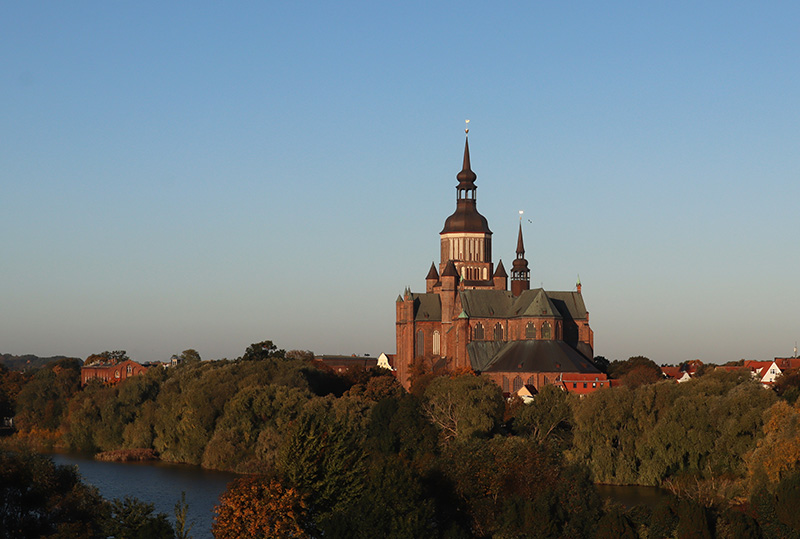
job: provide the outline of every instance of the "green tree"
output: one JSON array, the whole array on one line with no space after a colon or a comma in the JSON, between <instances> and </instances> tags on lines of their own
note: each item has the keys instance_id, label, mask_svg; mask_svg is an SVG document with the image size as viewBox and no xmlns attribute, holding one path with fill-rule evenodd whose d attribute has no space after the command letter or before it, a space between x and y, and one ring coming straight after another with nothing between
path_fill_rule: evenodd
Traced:
<instances>
[{"instance_id":1,"label":"green tree","mask_svg":"<svg viewBox=\"0 0 800 539\"><path fill-rule=\"evenodd\" d=\"M67 359L56 361L37 371L28 383L22 387L17 397L15 424L19 430L28 431L34 429L57 430L66 414L68 399L80 390L80 365L77 359Z\"/></svg>"},{"instance_id":2,"label":"green tree","mask_svg":"<svg viewBox=\"0 0 800 539\"><path fill-rule=\"evenodd\" d=\"M56 465L48 458L36 454L0 452L0 536L6 538L36 538L48 536L93 538L106 537L102 533L102 524L106 507L104 502L95 489L83 484L74 468Z\"/></svg>"},{"instance_id":3,"label":"green tree","mask_svg":"<svg viewBox=\"0 0 800 539\"><path fill-rule=\"evenodd\" d=\"M616 506L611 506L600 519L597 524L595 539L638 539L639 536L632 524L620 507Z\"/></svg>"},{"instance_id":4,"label":"green tree","mask_svg":"<svg viewBox=\"0 0 800 539\"><path fill-rule=\"evenodd\" d=\"M192 362L200 362L201 358L200 354L194 349L187 349L182 352L179 357L182 361L187 363Z\"/></svg>"},{"instance_id":5,"label":"green tree","mask_svg":"<svg viewBox=\"0 0 800 539\"><path fill-rule=\"evenodd\" d=\"M125 497L123 500L115 499L110 503L110 511L105 523L104 530L107 535L116 539L174 539L174 531L164 513L153 514L155 509L152 504L141 502L134 498Z\"/></svg>"},{"instance_id":6,"label":"green tree","mask_svg":"<svg viewBox=\"0 0 800 539\"><path fill-rule=\"evenodd\" d=\"M541 388L531 403L525 405L518 410L514 419L514 427L516 431L538 443L552 442L559 446L569 443L573 418L572 410L568 402L569 397L567 393L556 386L549 385Z\"/></svg>"},{"instance_id":7,"label":"green tree","mask_svg":"<svg viewBox=\"0 0 800 539\"><path fill-rule=\"evenodd\" d=\"M259 386L252 386L242 389L225 404L224 414L217 422L214 432L205 449L203 456L203 466L211 468L231 470L251 473L274 467L276 455L286 433L301 411L303 406L311 397L310 391L271 384L265 387Z\"/></svg>"},{"instance_id":8,"label":"green tree","mask_svg":"<svg viewBox=\"0 0 800 539\"><path fill-rule=\"evenodd\" d=\"M315 514L334 512L349 506L362 495L364 488L364 477L367 467L365 445L365 431L370 415L370 402L348 396L337 399L330 397L321 397L309 401L295 422L279 455L278 464L279 470L288 483L299 488L301 492L308 495L309 508Z\"/></svg>"},{"instance_id":9,"label":"green tree","mask_svg":"<svg viewBox=\"0 0 800 539\"><path fill-rule=\"evenodd\" d=\"M174 508L175 524L175 539L191 539L190 533L194 523L188 523L188 505L186 501L186 497L185 492L182 491L180 500L176 504Z\"/></svg>"},{"instance_id":10,"label":"green tree","mask_svg":"<svg viewBox=\"0 0 800 539\"><path fill-rule=\"evenodd\" d=\"M495 430L502 420L505 402L499 387L486 377L465 374L453 377L439 377L430 382L426 390L424 408L429 419L440 431L444 441L463 438L487 436Z\"/></svg>"},{"instance_id":11,"label":"green tree","mask_svg":"<svg viewBox=\"0 0 800 539\"><path fill-rule=\"evenodd\" d=\"M251 344L246 350L241 359L247 361L254 361L277 358L285 358L285 350L279 350L275 344L270 340L257 343Z\"/></svg>"}]
</instances>

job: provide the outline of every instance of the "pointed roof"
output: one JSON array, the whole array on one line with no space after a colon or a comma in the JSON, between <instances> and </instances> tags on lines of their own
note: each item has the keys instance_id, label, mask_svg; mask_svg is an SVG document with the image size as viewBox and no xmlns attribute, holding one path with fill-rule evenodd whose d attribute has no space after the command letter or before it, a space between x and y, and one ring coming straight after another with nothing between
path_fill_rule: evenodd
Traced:
<instances>
[{"instance_id":1,"label":"pointed roof","mask_svg":"<svg viewBox=\"0 0 800 539\"><path fill-rule=\"evenodd\" d=\"M460 277L453 261L449 260L446 265L442 273L442 277Z\"/></svg>"},{"instance_id":2,"label":"pointed roof","mask_svg":"<svg viewBox=\"0 0 800 539\"><path fill-rule=\"evenodd\" d=\"M465 144L465 148L463 162L463 169L457 174L457 178L461 184L472 184L471 188L475 189L474 182L477 178L477 176L471 169L468 140L468 135ZM464 187L469 187L465 185Z\"/></svg>"},{"instance_id":3,"label":"pointed roof","mask_svg":"<svg viewBox=\"0 0 800 539\"><path fill-rule=\"evenodd\" d=\"M426 280L437 280L439 279L439 275L434 263L432 261L432 264L428 273L426 277Z\"/></svg>"},{"instance_id":4,"label":"pointed roof","mask_svg":"<svg viewBox=\"0 0 800 539\"><path fill-rule=\"evenodd\" d=\"M520 221L518 236L518 239L516 251L516 257L512 265L512 274L516 278L520 276L526 276L529 271L528 262L524 256L525 252L522 231L522 225Z\"/></svg>"},{"instance_id":5,"label":"pointed roof","mask_svg":"<svg viewBox=\"0 0 800 539\"><path fill-rule=\"evenodd\" d=\"M476 188L475 181L478 176L471 170L468 139L466 140L464 153L463 168L456 176L459 182L457 186L457 204L456 211L446 219L444 227L440 234L451 233L461 233L465 232L491 234L486 218L479 213L476 208Z\"/></svg>"},{"instance_id":6,"label":"pointed roof","mask_svg":"<svg viewBox=\"0 0 800 539\"><path fill-rule=\"evenodd\" d=\"M507 278L508 276L505 270L501 259L499 262L497 267L494 273L493 277L498 277Z\"/></svg>"}]
</instances>

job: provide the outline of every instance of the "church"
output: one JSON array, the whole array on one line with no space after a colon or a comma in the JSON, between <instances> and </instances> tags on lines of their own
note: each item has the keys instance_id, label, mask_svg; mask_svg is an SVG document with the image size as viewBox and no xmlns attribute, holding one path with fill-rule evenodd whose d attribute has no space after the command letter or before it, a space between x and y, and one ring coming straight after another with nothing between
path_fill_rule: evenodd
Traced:
<instances>
[{"instance_id":1,"label":"church","mask_svg":"<svg viewBox=\"0 0 800 539\"><path fill-rule=\"evenodd\" d=\"M406 389L411 387L413 366L421 366L425 372L474 372L491 378L507 396L522 392L535 393L543 386L552 384L570 392L585 394L610 385L609 379L589 361L593 356L593 336L579 281L575 291L551 291L530 288L530 272L525 253L521 222L518 234L516 252L509 276L501 260L495 268L492 258L492 234L486 218L477 211L476 175L471 168L467 134L462 169L457 175L455 212L446 219L440 235L441 256L438 268L433 262L427 275L425 293L416 293L407 288L396 300L396 328L397 350L394 360L395 374Z\"/></svg>"}]
</instances>

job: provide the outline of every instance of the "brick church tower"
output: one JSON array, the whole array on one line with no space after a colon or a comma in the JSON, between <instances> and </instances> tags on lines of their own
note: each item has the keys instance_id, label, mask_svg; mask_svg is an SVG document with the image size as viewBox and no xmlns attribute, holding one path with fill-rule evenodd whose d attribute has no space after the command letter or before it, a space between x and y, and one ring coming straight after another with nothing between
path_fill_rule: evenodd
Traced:
<instances>
[{"instance_id":1,"label":"brick church tower","mask_svg":"<svg viewBox=\"0 0 800 539\"><path fill-rule=\"evenodd\" d=\"M580 290L569 292L548 292L542 289L530 290L530 272L525 254L521 221L518 236L516 253L511 272L511 289L508 291L508 276L501 260L495 269L492 259L492 235L487 219L477 211L477 177L471 168L468 137L465 143L462 170L456 175L456 210L445 221L440 237L440 263L432 263L426 277L426 293L413 293L408 287L396 300L396 339L395 374L406 388L410 388L413 364L420 365L423 371L474 371L491 377L507 392L517 391L524 385L534 392L543 384L558 384L585 388L583 377L607 386L606 377L591 364L593 337Z\"/></svg>"}]
</instances>

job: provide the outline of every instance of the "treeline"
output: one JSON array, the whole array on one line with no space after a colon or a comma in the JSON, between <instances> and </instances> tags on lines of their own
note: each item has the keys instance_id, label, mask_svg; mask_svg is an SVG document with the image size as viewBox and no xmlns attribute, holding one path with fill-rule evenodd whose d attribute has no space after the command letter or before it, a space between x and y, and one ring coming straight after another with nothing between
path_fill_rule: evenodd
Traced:
<instances>
[{"instance_id":1,"label":"treeline","mask_svg":"<svg viewBox=\"0 0 800 539\"><path fill-rule=\"evenodd\" d=\"M214 531L216 537L374 537L377 529L384 537L796 537L800 519L795 508L800 501L800 409L790 402L797 393L788 375L777 392L764 389L746 373L711 371L683 385L659 380L646 357L608 364L624 383L578 399L552 386L543 388L530 405L504 399L497 385L472 373L445 377L419 371L409 394L385 370L354 370L341 376L312 364L307 353L283 352L268 341L251 345L239 359L203 362L198 358L171 369L154 369L112 387L94 383L80 390L76 365L61 361L22 380L6 371L0 386L14 393L20 434L53 439L73 450L154 449L162 459L251 474L233 483L221 499ZM600 500L593 482L660 486L674 493L659 506L626 508Z\"/></svg>"}]
</instances>

